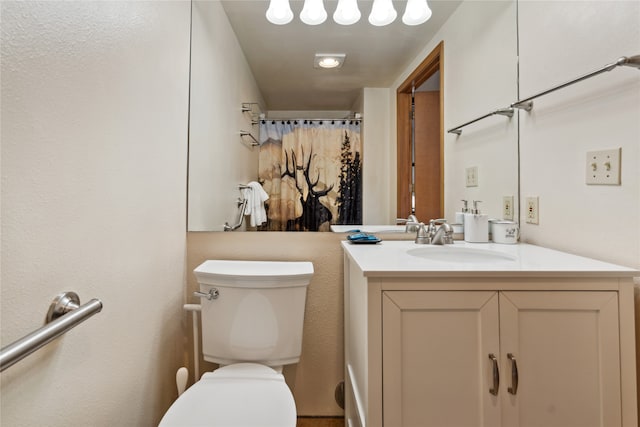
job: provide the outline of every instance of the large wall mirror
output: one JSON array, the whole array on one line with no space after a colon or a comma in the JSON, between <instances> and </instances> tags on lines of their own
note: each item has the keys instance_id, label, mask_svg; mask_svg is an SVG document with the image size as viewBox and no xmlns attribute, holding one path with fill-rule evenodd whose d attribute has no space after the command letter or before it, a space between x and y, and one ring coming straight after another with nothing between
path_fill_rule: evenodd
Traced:
<instances>
[{"instance_id":1,"label":"large wall mirror","mask_svg":"<svg viewBox=\"0 0 640 427\"><path fill-rule=\"evenodd\" d=\"M461 135L446 132L452 128L517 100L517 1L428 1L433 13L431 20L418 26L407 26L401 20L407 0L393 0L398 16L392 25L375 28L368 21L372 0L358 0L361 20L350 27L337 24L331 19L338 0L324 0L328 18L323 24L312 26L303 24L298 17L303 5L302 1L290 0L295 19L287 25L272 25L265 18L269 0L192 1L192 42L190 94L188 231L223 231L225 222L234 227L240 221L238 201L242 194L241 186L257 179L261 151L252 139L260 140L256 123L263 113L267 119L344 118L362 114L363 222L393 224L396 216L396 89L442 40L443 47L441 83L420 90L443 89L440 152L443 168L444 215L452 220L462 200L481 200L483 211L494 217L501 217L503 197L513 197L517 204L518 178L517 117L492 117L464 128ZM343 68L332 70L314 68L315 53L346 53ZM475 171L478 184L467 185L467 170ZM246 221L235 230L246 231Z\"/></svg>"}]
</instances>

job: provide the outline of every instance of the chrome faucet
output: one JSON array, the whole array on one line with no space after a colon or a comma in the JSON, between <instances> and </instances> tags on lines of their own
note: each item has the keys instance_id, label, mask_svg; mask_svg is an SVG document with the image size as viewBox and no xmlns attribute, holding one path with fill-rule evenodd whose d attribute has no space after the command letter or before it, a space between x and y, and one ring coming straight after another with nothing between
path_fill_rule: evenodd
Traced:
<instances>
[{"instance_id":1,"label":"chrome faucet","mask_svg":"<svg viewBox=\"0 0 640 427\"><path fill-rule=\"evenodd\" d=\"M418 227L420 223L415 215L411 214L412 215L409 215L407 219L401 218L397 218L396 221L398 223L404 223L405 225L405 232L409 233L410 232L416 232Z\"/></svg>"},{"instance_id":2,"label":"chrome faucet","mask_svg":"<svg viewBox=\"0 0 640 427\"><path fill-rule=\"evenodd\" d=\"M453 244L453 228L446 221L446 219L431 219L428 228L424 223L420 223L418 226L415 242L417 244L431 244L436 245Z\"/></svg>"},{"instance_id":3,"label":"chrome faucet","mask_svg":"<svg viewBox=\"0 0 640 427\"><path fill-rule=\"evenodd\" d=\"M440 221L440 224L433 235L431 243L432 244L436 245L453 244L453 229L450 224L445 221L447 220L439 219L435 222Z\"/></svg>"}]
</instances>

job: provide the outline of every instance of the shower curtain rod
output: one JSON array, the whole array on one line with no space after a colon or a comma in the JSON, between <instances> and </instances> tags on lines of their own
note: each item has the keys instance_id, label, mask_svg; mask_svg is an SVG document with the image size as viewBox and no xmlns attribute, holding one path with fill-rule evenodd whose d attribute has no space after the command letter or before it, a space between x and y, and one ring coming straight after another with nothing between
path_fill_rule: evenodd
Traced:
<instances>
[{"instance_id":1,"label":"shower curtain rod","mask_svg":"<svg viewBox=\"0 0 640 427\"><path fill-rule=\"evenodd\" d=\"M262 121L361 121L364 119L361 117L359 118L267 118L259 119Z\"/></svg>"}]
</instances>

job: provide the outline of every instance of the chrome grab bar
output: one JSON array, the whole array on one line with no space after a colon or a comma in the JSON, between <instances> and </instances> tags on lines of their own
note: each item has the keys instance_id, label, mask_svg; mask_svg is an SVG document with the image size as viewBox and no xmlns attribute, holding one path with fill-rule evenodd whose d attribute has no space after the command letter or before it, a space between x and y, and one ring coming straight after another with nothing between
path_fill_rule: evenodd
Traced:
<instances>
[{"instance_id":1,"label":"chrome grab bar","mask_svg":"<svg viewBox=\"0 0 640 427\"><path fill-rule=\"evenodd\" d=\"M238 217L237 221L235 225L231 225L226 221L222 229L226 232L229 231L234 231L242 225L245 214L245 210L248 200L245 198L237 200L239 210Z\"/></svg>"},{"instance_id":2,"label":"chrome grab bar","mask_svg":"<svg viewBox=\"0 0 640 427\"><path fill-rule=\"evenodd\" d=\"M57 296L52 302L48 311L46 324L42 327L0 350L0 372L11 366L66 332L93 315L101 311L103 305L101 301L97 299L92 299L87 304L79 305L79 297L73 292L66 292Z\"/></svg>"}]
</instances>

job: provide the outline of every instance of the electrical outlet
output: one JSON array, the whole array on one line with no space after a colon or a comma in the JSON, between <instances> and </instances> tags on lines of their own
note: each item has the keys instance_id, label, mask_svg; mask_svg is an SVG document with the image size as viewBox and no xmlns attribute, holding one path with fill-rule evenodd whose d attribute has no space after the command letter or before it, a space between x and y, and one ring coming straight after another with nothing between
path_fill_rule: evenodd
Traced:
<instances>
[{"instance_id":1,"label":"electrical outlet","mask_svg":"<svg viewBox=\"0 0 640 427\"><path fill-rule=\"evenodd\" d=\"M586 184L591 185L621 185L621 148L587 152L586 157Z\"/></svg>"},{"instance_id":2,"label":"electrical outlet","mask_svg":"<svg viewBox=\"0 0 640 427\"><path fill-rule=\"evenodd\" d=\"M536 197L526 197L526 223L533 224L539 224L539 199L536 195Z\"/></svg>"},{"instance_id":3,"label":"electrical outlet","mask_svg":"<svg viewBox=\"0 0 640 427\"><path fill-rule=\"evenodd\" d=\"M466 187L477 187L478 185L478 168L479 167L475 166L474 167L470 167L465 169L466 175Z\"/></svg>"},{"instance_id":4,"label":"electrical outlet","mask_svg":"<svg viewBox=\"0 0 640 427\"><path fill-rule=\"evenodd\" d=\"M513 200L514 200L513 196L503 196L503 219L513 220L514 216L513 207Z\"/></svg>"}]
</instances>

